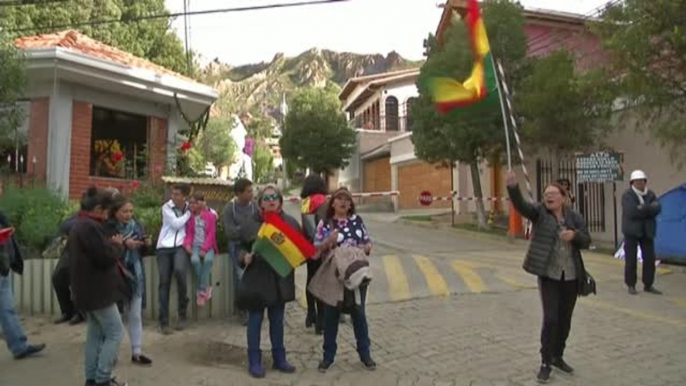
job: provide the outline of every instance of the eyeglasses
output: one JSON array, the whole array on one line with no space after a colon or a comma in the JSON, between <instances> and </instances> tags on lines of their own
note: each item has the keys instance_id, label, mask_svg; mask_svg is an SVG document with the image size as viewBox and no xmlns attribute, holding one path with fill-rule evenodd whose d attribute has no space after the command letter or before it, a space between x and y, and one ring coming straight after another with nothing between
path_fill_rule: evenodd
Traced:
<instances>
[{"instance_id":1,"label":"eyeglasses","mask_svg":"<svg viewBox=\"0 0 686 386\"><path fill-rule=\"evenodd\" d=\"M274 201L278 201L280 197L280 195L275 193L274 194L268 195L264 195L261 197L261 201L271 202Z\"/></svg>"}]
</instances>

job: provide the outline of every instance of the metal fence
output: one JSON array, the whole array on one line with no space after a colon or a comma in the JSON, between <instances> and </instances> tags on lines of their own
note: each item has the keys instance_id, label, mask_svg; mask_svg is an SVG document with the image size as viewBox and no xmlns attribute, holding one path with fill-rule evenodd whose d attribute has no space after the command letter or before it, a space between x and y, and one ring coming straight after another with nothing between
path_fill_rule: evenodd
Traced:
<instances>
[{"instance_id":1,"label":"metal fence","mask_svg":"<svg viewBox=\"0 0 686 386\"><path fill-rule=\"evenodd\" d=\"M555 181L560 178L565 178L571 181L571 187L572 193L576 199L573 207L583 215L590 232L602 233L606 231L606 217L605 186L601 183L577 183L576 159L563 158L555 160L551 159L537 159L536 163L537 179L536 183L537 195L538 200L541 200L543 191L548 184Z\"/></svg>"}]
</instances>

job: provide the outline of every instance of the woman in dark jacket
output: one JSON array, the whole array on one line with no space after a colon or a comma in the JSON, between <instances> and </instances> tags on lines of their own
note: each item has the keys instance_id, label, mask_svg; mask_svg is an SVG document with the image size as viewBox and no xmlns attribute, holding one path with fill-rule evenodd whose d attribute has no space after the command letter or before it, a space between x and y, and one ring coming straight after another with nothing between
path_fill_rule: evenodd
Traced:
<instances>
[{"instance_id":1,"label":"woman in dark jacket","mask_svg":"<svg viewBox=\"0 0 686 386\"><path fill-rule=\"evenodd\" d=\"M557 183L550 184L545 190L543 204L526 202L517 184L515 174L511 171L507 177L508 193L515 208L525 217L531 220L533 224L532 239L523 266L524 270L537 276L544 317L541 335L541 350L542 364L536 379L542 383L549 382L552 367L570 375L575 370L563 360L563 354L571 326L572 316L580 286L586 275L580 250L590 247L591 238L582 215L565 205L567 191Z\"/></svg>"},{"instance_id":2,"label":"woman in dark jacket","mask_svg":"<svg viewBox=\"0 0 686 386\"><path fill-rule=\"evenodd\" d=\"M131 296L124 301L124 307L128 332L132 350L132 363L139 365L152 365L152 360L142 354L142 337L143 333L142 322L142 311L145 307L146 291L145 293L146 279L144 265L142 257L146 249L151 247L151 239L145 235L142 225L135 220L133 216L134 208L133 203L128 199L120 195L116 197L110 208L109 218L105 225L108 233L113 235L120 234L124 240L124 249L121 257L121 262L131 275L134 280L129 283Z\"/></svg>"},{"instance_id":3,"label":"woman in dark jacket","mask_svg":"<svg viewBox=\"0 0 686 386\"><path fill-rule=\"evenodd\" d=\"M262 364L260 347L261 329L265 308L267 309L269 320L270 337L272 346L273 368L285 373L292 373L296 371L295 367L288 363L284 346L284 325L285 303L295 300L295 294L294 273L292 272L285 278L280 277L269 264L261 256L250 253L251 248L250 243L243 243L241 254L241 261L245 267L245 272L240 284L238 298L242 298L240 292L245 288L258 289L249 291L257 294L256 298L252 298L247 301L239 301L238 307L249 311L247 331L249 374L256 378L262 378L266 375ZM262 190L258 196L259 216L267 212L279 213L280 217L295 230L299 230L300 226L296 219L282 211L283 197L276 187L269 185ZM251 241L256 240L257 234L255 234Z\"/></svg>"},{"instance_id":4,"label":"woman in dark jacket","mask_svg":"<svg viewBox=\"0 0 686 386\"><path fill-rule=\"evenodd\" d=\"M117 386L122 384L113 379L112 372L116 361L123 335L121 319L116 303L127 298L130 292L119 271L118 262L123 252L123 237L119 235L108 237L103 223L107 218L107 208L112 204L112 195L94 187L87 190L81 203L82 210L69 235L68 247L69 251L71 288L76 307L85 313L88 327L85 348L85 372L87 385Z\"/></svg>"},{"instance_id":5,"label":"woman in dark jacket","mask_svg":"<svg viewBox=\"0 0 686 386\"><path fill-rule=\"evenodd\" d=\"M300 196L303 201L301 206L302 224L303 232L310 242L314 242L317 224L324 218L326 214L327 191L326 182L319 176L314 174L308 176L304 181L302 190ZM306 327L309 328L315 325L315 333L320 336L323 332L324 324L324 306L322 302L318 300L307 289L306 293L307 309ZM309 259L307 262L307 284L308 286L321 264L321 259Z\"/></svg>"}]
</instances>

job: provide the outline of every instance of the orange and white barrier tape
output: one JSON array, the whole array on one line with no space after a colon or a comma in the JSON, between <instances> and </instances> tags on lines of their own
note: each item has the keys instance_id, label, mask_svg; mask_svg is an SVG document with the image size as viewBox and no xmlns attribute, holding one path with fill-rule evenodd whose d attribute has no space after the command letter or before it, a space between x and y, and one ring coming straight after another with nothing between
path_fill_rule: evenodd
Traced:
<instances>
[{"instance_id":1,"label":"orange and white barrier tape","mask_svg":"<svg viewBox=\"0 0 686 386\"><path fill-rule=\"evenodd\" d=\"M395 197L400 195L400 192L396 191L383 191L381 192L371 192L355 193L351 193L352 197L355 198L382 197ZM287 201L292 202L299 202L303 199L297 196L293 196L284 199ZM330 197L330 195L326 197Z\"/></svg>"},{"instance_id":2,"label":"orange and white barrier tape","mask_svg":"<svg viewBox=\"0 0 686 386\"><path fill-rule=\"evenodd\" d=\"M476 201L480 199L476 197L449 196L440 196L438 197L432 197L432 201L449 201L453 200L460 201ZM510 199L507 197L483 197L482 200L487 201L507 201ZM421 201L422 197L421 196L417 199Z\"/></svg>"}]
</instances>

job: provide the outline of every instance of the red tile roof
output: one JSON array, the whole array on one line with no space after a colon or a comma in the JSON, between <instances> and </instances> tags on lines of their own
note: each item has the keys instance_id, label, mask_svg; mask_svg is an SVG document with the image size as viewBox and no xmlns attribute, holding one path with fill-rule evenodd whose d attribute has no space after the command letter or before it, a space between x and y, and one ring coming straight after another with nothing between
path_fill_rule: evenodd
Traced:
<instances>
[{"instance_id":1,"label":"red tile roof","mask_svg":"<svg viewBox=\"0 0 686 386\"><path fill-rule=\"evenodd\" d=\"M15 42L16 47L20 49L35 49L54 48L58 47L74 51L95 58L138 69L148 70L160 75L168 75L188 81L195 82L195 81L187 77L129 53L95 40L74 30L61 31L61 32L18 38Z\"/></svg>"}]
</instances>

